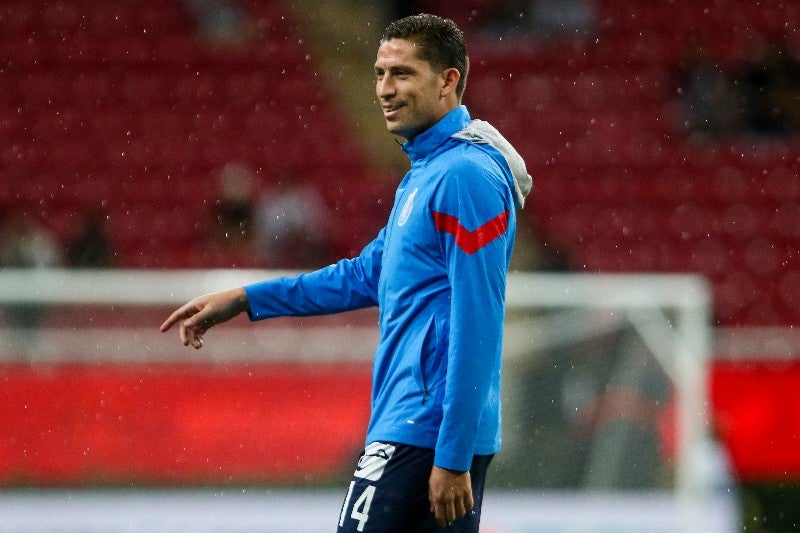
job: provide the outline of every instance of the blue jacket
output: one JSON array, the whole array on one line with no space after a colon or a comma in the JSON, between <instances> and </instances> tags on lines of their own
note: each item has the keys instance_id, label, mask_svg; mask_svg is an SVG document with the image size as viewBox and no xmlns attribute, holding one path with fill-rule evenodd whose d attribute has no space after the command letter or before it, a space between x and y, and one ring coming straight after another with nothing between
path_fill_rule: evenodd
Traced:
<instances>
[{"instance_id":1,"label":"blue jacket","mask_svg":"<svg viewBox=\"0 0 800 533\"><path fill-rule=\"evenodd\" d=\"M521 158L499 134L485 122L472 120L463 105L443 117L439 122L403 145L413 165L398 187L388 223L358 256L310 273L245 286L252 320L281 316L305 316L331 313L378 305L380 337L374 360L371 414L366 441L390 441L435 449L435 465L461 471L469 470L473 454L495 454L500 448L500 373L506 277L514 239L516 219L515 208L521 207L531 184Z\"/></svg>"}]
</instances>

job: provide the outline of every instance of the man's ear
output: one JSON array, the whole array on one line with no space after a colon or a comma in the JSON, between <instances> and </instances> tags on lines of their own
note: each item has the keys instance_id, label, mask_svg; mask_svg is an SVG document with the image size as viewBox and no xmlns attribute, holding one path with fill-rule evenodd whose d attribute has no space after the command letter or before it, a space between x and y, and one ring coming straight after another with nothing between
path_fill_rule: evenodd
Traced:
<instances>
[{"instance_id":1,"label":"man's ear","mask_svg":"<svg viewBox=\"0 0 800 533\"><path fill-rule=\"evenodd\" d=\"M455 95L457 85L460 79L461 75L458 69L452 67L442 71L441 77L442 79L442 87L440 93L440 97L446 97L450 95Z\"/></svg>"}]
</instances>

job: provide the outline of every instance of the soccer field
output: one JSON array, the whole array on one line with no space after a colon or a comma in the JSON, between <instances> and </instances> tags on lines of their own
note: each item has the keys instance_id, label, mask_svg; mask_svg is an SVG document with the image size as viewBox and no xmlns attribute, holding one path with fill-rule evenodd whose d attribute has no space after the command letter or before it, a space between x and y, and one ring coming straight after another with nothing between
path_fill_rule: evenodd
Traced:
<instances>
[{"instance_id":1,"label":"soccer field","mask_svg":"<svg viewBox=\"0 0 800 533\"><path fill-rule=\"evenodd\" d=\"M53 490L7 491L0 494L0 531L19 533L48 532L52 533L81 532L176 532L207 533L237 532L303 533L335 530L343 492L335 490L283 490L227 488L223 490ZM656 493L617 495L566 493L503 492L491 491L486 494L481 531L488 533L596 533L613 531L617 533L674 533L682 531L675 502L669 495ZM728 502L719 500L707 516L708 533L730 533L737 529L734 522L735 510Z\"/></svg>"}]
</instances>

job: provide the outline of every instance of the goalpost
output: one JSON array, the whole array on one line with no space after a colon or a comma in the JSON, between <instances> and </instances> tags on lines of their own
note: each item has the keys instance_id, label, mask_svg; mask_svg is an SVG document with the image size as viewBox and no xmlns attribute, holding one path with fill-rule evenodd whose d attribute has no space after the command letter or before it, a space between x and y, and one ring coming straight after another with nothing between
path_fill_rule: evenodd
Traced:
<instances>
[{"instance_id":1,"label":"goalpost","mask_svg":"<svg viewBox=\"0 0 800 533\"><path fill-rule=\"evenodd\" d=\"M511 273L508 280L504 368L504 451L495 462L499 490L519 494L576 491L594 492L611 498L637 493L665 493L675 522L668 527L688 533L712 531L708 524L713 473L702 463L709 436L708 373L711 340L709 287L701 277L690 275L615 275ZM373 314L350 321L311 323L297 329L288 321L258 329L239 323L219 327L200 355L182 349L173 335L161 335L157 330L165 311L205 293L282 275L290 272L245 270L6 270L0 270L0 363L10 364L22 357L31 364L60 362L62 358L151 362L190 358L216 362L254 360L368 364L377 336ZM25 347L7 312L19 305L57 309L62 318L43 319L41 333ZM93 309L87 313L69 311L82 308Z\"/></svg>"},{"instance_id":2,"label":"goalpost","mask_svg":"<svg viewBox=\"0 0 800 533\"><path fill-rule=\"evenodd\" d=\"M507 294L508 319L505 349L506 380L506 432L524 442L524 435L514 435L523 383L513 377L515 371L536 365L535 358L559 365L571 365L562 375L581 371L578 366L595 366L594 374L606 376L594 382L595 390L572 390L570 394L581 396L568 407L590 412L594 426L583 430L596 433L583 445L591 459L584 459L584 474L567 483L543 479L543 487L592 489L604 492L673 491L676 517L673 527L685 532L715 531L710 523L711 489L714 473L703 464L709 436L708 372L711 344L711 298L709 286L700 276L676 274L640 274L630 275L522 273L510 275ZM668 403L674 403L674 414L665 424L674 430L673 458L651 457L651 471L630 475L631 470L641 466L624 442L664 437L654 425L652 407L662 412ZM524 454L511 443L511 470L519 469ZM628 425L615 435L597 436L603 422L607 429L615 424ZM573 446L574 430L552 447ZM593 391L597 393L591 408L585 408ZM663 444L650 450L652 454L663 453ZM611 361L598 371L598 359ZM623 394L602 397L612 389ZM608 438L610 443L598 445L596 439ZM544 379L560 373L544 371ZM581 353L582 363L576 363L575 353ZM581 454L571 454L565 460L573 460ZM663 373L661 386L654 384ZM648 461L642 454L639 463ZM547 353L559 354L547 359ZM624 368L621 372L608 367ZM544 455L545 460L555 455Z\"/></svg>"}]
</instances>

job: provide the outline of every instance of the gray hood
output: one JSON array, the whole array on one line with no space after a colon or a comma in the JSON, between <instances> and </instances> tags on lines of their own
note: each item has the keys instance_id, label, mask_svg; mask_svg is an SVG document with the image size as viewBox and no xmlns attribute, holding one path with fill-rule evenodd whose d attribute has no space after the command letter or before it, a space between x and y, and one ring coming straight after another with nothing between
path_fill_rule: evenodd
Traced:
<instances>
[{"instance_id":1,"label":"gray hood","mask_svg":"<svg viewBox=\"0 0 800 533\"><path fill-rule=\"evenodd\" d=\"M527 172L525 163L521 156L499 131L486 121L476 119L471 121L467 127L455 133L451 137L479 144L488 144L495 148L505 159L514 179L515 203L518 209L523 209L525 199L532 189L532 178Z\"/></svg>"}]
</instances>

